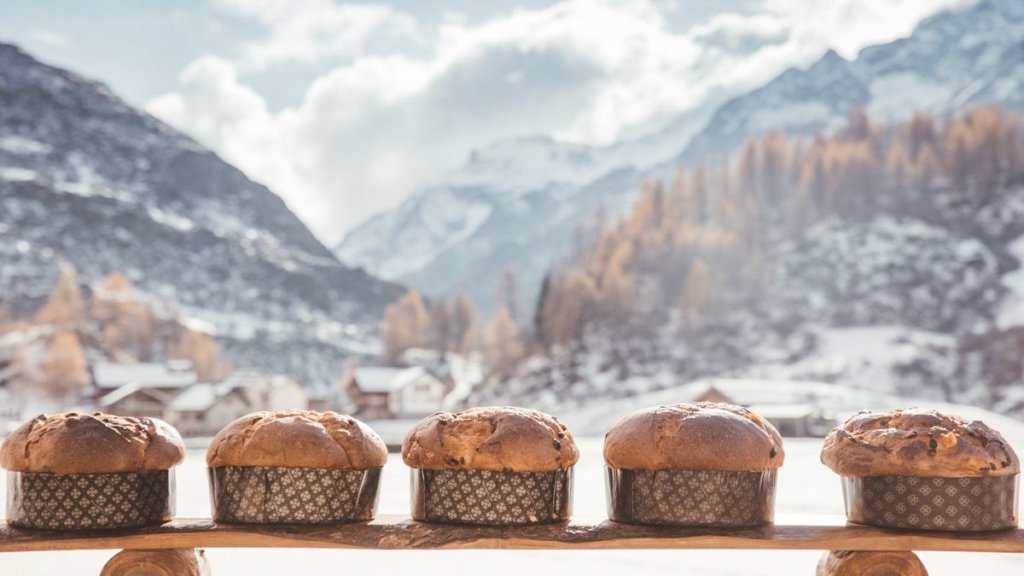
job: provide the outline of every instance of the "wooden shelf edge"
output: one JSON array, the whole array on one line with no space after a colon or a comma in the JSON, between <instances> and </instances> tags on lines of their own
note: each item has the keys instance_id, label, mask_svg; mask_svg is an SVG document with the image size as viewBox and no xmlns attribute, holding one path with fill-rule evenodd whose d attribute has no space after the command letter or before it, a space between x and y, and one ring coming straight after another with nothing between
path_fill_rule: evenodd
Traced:
<instances>
[{"instance_id":1,"label":"wooden shelf edge","mask_svg":"<svg viewBox=\"0 0 1024 576\"><path fill-rule=\"evenodd\" d=\"M911 551L954 551L1024 553L1024 529L987 533L936 533L894 531L862 526L775 525L743 530L692 529L636 526L606 522L584 523L575 521L565 524L513 528L479 527L418 523L401 516L383 516L372 522L323 526L272 525L264 526L217 524L208 519L179 518L160 526L128 531L57 532L16 529L0 521L0 552L105 549L212 548L331 548L354 549L533 549L556 550L611 549L733 549Z\"/></svg>"}]
</instances>

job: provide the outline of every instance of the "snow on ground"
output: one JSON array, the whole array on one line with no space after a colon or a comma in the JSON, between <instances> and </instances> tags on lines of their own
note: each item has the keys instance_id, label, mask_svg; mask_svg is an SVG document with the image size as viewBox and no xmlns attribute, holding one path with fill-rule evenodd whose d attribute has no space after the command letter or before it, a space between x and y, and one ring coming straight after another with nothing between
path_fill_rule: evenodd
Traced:
<instances>
[{"instance_id":1,"label":"snow on ground","mask_svg":"<svg viewBox=\"0 0 1024 576\"><path fill-rule=\"evenodd\" d=\"M554 573L585 573L591 576L634 574L685 574L695 576L742 576L812 575L820 552L764 551L416 551L393 553L373 551L272 549L208 549L207 553L213 574L223 576L229 574L268 575L325 573L334 570L348 574L398 574L415 565L428 574L510 576L539 572ZM778 522L816 524L840 522L843 511L839 480L818 461L820 439L786 439L786 463L780 472L776 514ZM0 575L38 576L97 575L112 551L20 553L0 554ZM605 507L600 438L580 439L581 459L577 467L574 503L576 516L596 520L604 517ZM926 553L921 555L932 576L960 576L968 570L979 573L1020 573L1024 566L1024 557L1004 554ZM178 516L209 516L203 449L192 449L178 472ZM392 455L384 470L380 513L407 514L409 506L408 471L398 455ZM984 413L985 419L1003 431L1016 446L1024 446L1024 424ZM4 488L0 486L0 502L4 501ZM976 410L962 409L974 418Z\"/></svg>"},{"instance_id":2,"label":"snow on ground","mask_svg":"<svg viewBox=\"0 0 1024 576\"><path fill-rule=\"evenodd\" d=\"M923 346L951 344L953 340L948 336L927 331L911 330L901 326L858 326L860 327L828 328L817 331L818 343L815 351L797 362L759 365L745 372L746 376L784 380L820 380L841 382L849 386L882 392L891 392L893 377L892 367L908 363L920 355Z\"/></svg>"},{"instance_id":3,"label":"snow on ground","mask_svg":"<svg viewBox=\"0 0 1024 576\"><path fill-rule=\"evenodd\" d=\"M911 72L898 72L891 74L877 77L870 82L870 103L865 111L873 118L888 119L901 119L909 117L915 110L941 109L942 104L953 97L950 86Z\"/></svg>"},{"instance_id":4,"label":"snow on ground","mask_svg":"<svg viewBox=\"0 0 1024 576\"><path fill-rule=\"evenodd\" d=\"M1001 328L1008 328L1012 326L1024 324L1024 264L1021 267L1003 276L1003 282L1008 291L1000 307L997 319ZM1024 263L1024 235L1009 244L1008 249L1020 262Z\"/></svg>"}]
</instances>

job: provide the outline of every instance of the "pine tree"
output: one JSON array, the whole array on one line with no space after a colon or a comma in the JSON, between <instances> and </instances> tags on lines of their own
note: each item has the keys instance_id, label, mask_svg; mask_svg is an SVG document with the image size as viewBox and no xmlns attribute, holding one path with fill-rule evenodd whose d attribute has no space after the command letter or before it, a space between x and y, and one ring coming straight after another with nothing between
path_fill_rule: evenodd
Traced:
<instances>
[{"instance_id":1,"label":"pine tree","mask_svg":"<svg viewBox=\"0 0 1024 576\"><path fill-rule=\"evenodd\" d=\"M451 350L457 349L457 342L452 342L455 338L454 331L453 312L443 297L433 300L429 310L430 319L429 324L430 333L429 344L430 348L437 352L442 354Z\"/></svg>"},{"instance_id":2,"label":"pine tree","mask_svg":"<svg viewBox=\"0 0 1024 576\"><path fill-rule=\"evenodd\" d=\"M20 345L15 352L8 367L6 380L0 379L0 387L5 386L13 392L13 397L25 399L38 387L40 377L36 366L31 362L27 349L24 345Z\"/></svg>"},{"instance_id":3,"label":"pine tree","mask_svg":"<svg viewBox=\"0 0 1024 576\"><path fill-rule=\"evenodd\" d=\"M707 224L710 220L710 194L707 169L704 164L700 164L694 172L690 189L693 203L689 210L693 215L691 222L701 225Z\"/></svg>"},{"instance_id":4,"label":"pine tree","mask_svg":"<svg viewBox=\"0 0 1024 576\"><path fill-rule=\"evenodd\" d=\"M847 125L843 131L843 137L848 140L857 141L868 140L872 133L872 127L871 122L863 108L857 108L848 116Z\"/></svg>"},{"instance_id":5,"label":"pine tree","mask_svg":"<svg viewBox=\"0 0 1024 576\"><path fill-rule=\"evenodd\" d=\"M941 166L933 146L927 145L921 147L914 161L914 178L915 188L923 191L929 189L941 172Z\"/></svg>"},{"instance_id":6,"label":"pine tree","mask_svg":"<svg viewBox=\"0 0 1024 576\"><path fill-rule=\"evenodd\" d=\"M500 275L495 291L495 307L503 306L507 308L514 321L518 321L521 313L521 296L518 276L514 270L510 268L506 268Z\"/></svg>"},{"instance_id":7,"label":"pine tree","mask_svg":"<svg viewBox=\"0 0 1024 576\"><path fill-rule=\"evenodd\" d=\"M513 320L507 308L500 307L488 325L485 340L485 360L490 371L505 376L509 375L517 362L524 356L525 350L521 338L519 329Z\"/></svg>"},{"instance_id":8,"label":"pine tree","mask_svg":"<svg viewBox=\"0 0 1024 576\"><path fill-rule=\"evenodd\" d=\"M228 376L232 370L230 364L221 357L218 347L213 337L207 333L185 328L168 349L168 357L172 359L189 360L192 364L198 378L205 382L219 382Z\"/></svg>"},{"instance_id":9,"label":"pine tree","mask_svg":"<svg viewBox=\"0 0 1024 576\"><path fill-rule=\"evenodd\" d=\"M471 338L466 338L473 332L476 323L474 307L470 299L463 294L459 294L456 298L453 313L453 344L459 352L464 354L472 351L478 348L475 335ZM467 344L472 344L468 348Z\"/></svg>"},{"instance_id":10,"label":"pine tree","mask_svg":"<svg viewBox=\"0 0 1024 576\"><path fill-rule=\"evenodd\" d=\"M970 157L971 147L970 142L972 134L964 123L955 123L947 130L944 140L944 147L945 151L944 166L945 172L954 184L962 190L967 184L969 178L971 161Z\"/></svg>"},{"instance_id":11,"label":"pine tree","mask_svg":"<svg viewBox=\"0 0 1024 576\"><path fill-rule=\"evenodd\" d=\"M889 148L886 160L886 171L891 187L898 192L905 192L909 186L912 169L911 163L909 157L905 148L901 142L897 141Z\"/></svg>"},{"instance_id":12,"label":"pine tree","mask_svg":"<svg viewBox=\"0 0 1024 576\"><path fill-rule=\"evenodd\" d=\"M745 145L740 156L738 171L738 176L740 193L747 197L755 196L760 196L760 188L761 176L759 168L760 164L757 144L752 140L748 140Z\"/></svg>"},{"instance_id":13,"label":"pine tree","mask_svg":"<svg viewBox=\"0 0 1024 576\"><path fill-rule=\"evenodd\" d=\"M936 144L936 138L934 126L934 121L932 117L919 111L915 111L907 125L909 136L910 147L909 152L909 157L916 158L923 146L929 146L934 148Z\"/></svg>"},{"instance_id":14,"label":"pine tree","mask_svg":"<svg viewBox=\"0 0 1024 576\"><path fill-rule=\"evenodd\" d=\"M40 367L40 384L44 392L51 397L57 399L62 399L89 386L90 379L86 357L76 332L69 329L56 333L51 342L47 354Z\"/></svg>"},{"instance_id":15,"label":"pine tree","mask_svg":"<svg viewBox=\"0 0 1024 576\"><path fill-rule=\"evenodd\" d=\"M126 362L149 360L153 353L155 326L156 320L149 304L136 301L133 286L121 272L115 271L106 277L95 290L90 313L91 318L99 323L108 352L116 360Z\"/></svg>"},{"instance_id":16,"label":"pine tree","mask_svg":"<svg viewBox=\"0 0 1024 576\"><path fill-rule=\"evenodd\" d=\"M36 323L68 328L78 326L85 320L85 309L75 270L70 264L61 264L57 283L44 306L36 313Z\"/></svg>"},{"instance_id":17,"label":"pine tree","mask_svg":"<svg viewBox=\"0 0 1024 576\"><path fill-rule=\"evenodd\" d=\"M612 255L600 281L600 298L601 304L599 312L606 317L619 318L628 313L634 298L634 281L629 271L633 252L632 245L628 243L620 243Z\"/></svg>"},{"instance_id":18,"label":"pine tree","mask_svg":"<svg viewBox=\"0 0 1024 576\"><path fill-rule=\"evenodd\" d=\"M420 294L414 290L410 290L396 302L388 306L385 310L380 329L381 338L384 345L387 360L392 363L396 362L399 356L407 349L427 345L430 338L430 317Z\"/></svg>"},{"instance_id":19,"label":"pine tree","mask_svg":"<svg viewBox=\"0 0 1024 576\"><path fill-rule=\"evenodd\" d=\"M122 272L116 271L108 275L94 291L91 312L92 318L102 322L115 320L135 303L134 288Z\"/></svg>"},{"instance_id":20,"label":"pine tree","mask_svg":"<svg viewBox=\"0 0 1024 576\"><path fill-rule=\"evenodd\" d=\"M696 258L691 266L680 296L679 305L686 315L691 318L699 316L708 299L709 293L710 272L706 263L702 258Z\"/></svg>"}]
</instances>

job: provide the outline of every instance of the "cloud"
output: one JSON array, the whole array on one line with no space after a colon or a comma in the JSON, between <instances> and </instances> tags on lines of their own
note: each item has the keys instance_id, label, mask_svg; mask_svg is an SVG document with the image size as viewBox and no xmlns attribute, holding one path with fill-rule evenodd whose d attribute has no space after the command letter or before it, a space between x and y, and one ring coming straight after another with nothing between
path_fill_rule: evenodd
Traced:
<instances>
[{"instance_id":1,"label":"cloud","mask_svg":"<svg viewBox=\"0 0 1024 576\"><path fill-rule=\"evenodd\" d=\"M63 35L55 31L47 29L34 29L29 32L29 39L38 44L53 48L64 48L70 45L69 40Z\"/></svg>"},{"instance_id":2,"label":"cloud","mask_svg":"<svg viewBox=\"0 0 1024 576\"><path fill-rule=\"evenodd\" d=\"M910 34L920 20L939 11L973 4L978 0L836 0L825 2L818 0L763 0L766 11L790 22L794 29L793 40L811 46L827 45L847 58L853 58L861 48Z\"/></svg>"},{"instance_id":3,"label":"cloud","mask_svg":"<svg viewBox=\"0 0 1024 576\"><path fill-rule=\"evenodd\" d=\"M238 17L254 20L264 26L268 32L266 36L243 46L241 65L251 69L261 69L289 62L313 64L332 59L347 60L371 53L389 50L408 44L419 35L416 19L385 5L357 4L336 4L330 0L215 0L215 4L222 10Z\"/></svg>"},{"instance_id":4,"label":"cloud","mask_svg":"<svg viewBox=\"0 0 1024 576\"><path fill-rule=\"evenodd\" d=\"M847 55L865 45L908 33L918 19L955 0L841 0L833 4L806 0L765 0L762 9L751 14L721 14L689 30L678 31L656 5L643 0L620 2L565 0L543 9L518 9L477 22L449 15L427 29L420 21L391 7L371 5L343 6L324 0L215 0L222 10L260 24L266 34L257 42L243 45L234 59L206 56L184 69L175 90L149 102L148 110L212 148L281 195L320 237L330 244L371 214L391 207L460 164L472 150L508 138L541 134L581 143L606 144L643 126L656 126L678 114L762 84L789 66L808 64L835 43ZM264 98L243 81L247 73L273 75L275 68L312 62L330 63L305 91L300 103L276 112L270 112Z\"/></svg>"},{"instance_id":5,"label":"cloud","mask_svg":"<svg viewBox=\"0 0 1024 576\"><path fill-rule=\"evenodd\" d=\"M769 15L745 16L733 13L726 13L714 17L708 22L698 26L693 31L694 40L705 47L731 53L750 53L766 46L780 44L786 41L792 32L790 24L778 17Z\"/></svg>"}]
</instances>

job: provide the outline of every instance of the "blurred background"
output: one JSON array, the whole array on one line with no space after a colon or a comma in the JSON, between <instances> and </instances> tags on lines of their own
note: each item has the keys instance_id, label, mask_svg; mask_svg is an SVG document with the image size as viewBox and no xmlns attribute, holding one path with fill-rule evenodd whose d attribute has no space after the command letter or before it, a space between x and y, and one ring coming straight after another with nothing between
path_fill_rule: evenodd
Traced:
<instances>
[{"instance_id":1,"label":"blurred background","mask_svg":"<svg viewBox=\"0 0 1024 576\"><path fill-rule=\"evenodd\" d=\"M774 422L804 461L780 480L794 495L820 480L835 488L783 501L780 515L842 514L839 486L816 461L820 435L859 409L922 405L981 418L1024 441L1024 4L1016 0L693 0L469 2L218 0L48 3L0 0L0 437L39 412L74 409L165 418L188 437L195 486L180 482L186 514L206 515L201 453L210 436L231 420L254 410L304 408L354 413L396 446L415 419L436 411L499 403L534 407L560 416L585 443L582 465L599 470L602 431L631 410L659 403L718 399L748 406ZM716 552L509 556L516 566L590 562L597 571L665 568L690 558L696 574L734 574ZM750 553L743 574L812 571L816 555ZM963 566L1023 566L1013 558L949 555L932 573L959 573ZM17 573L68 573L38 553L0 556ZM577 496L577 510L600 518L604 509L598 477ZM466 572L490 565L494 553L461 553ZM340 555L311 551L308 566L340 561ZM404 514L407 501L384 498L383 512ZM224 566L245 561L239 552L221 551ZM69 566L98 555L67 554Z\"/></svg>"}]
</instances>

